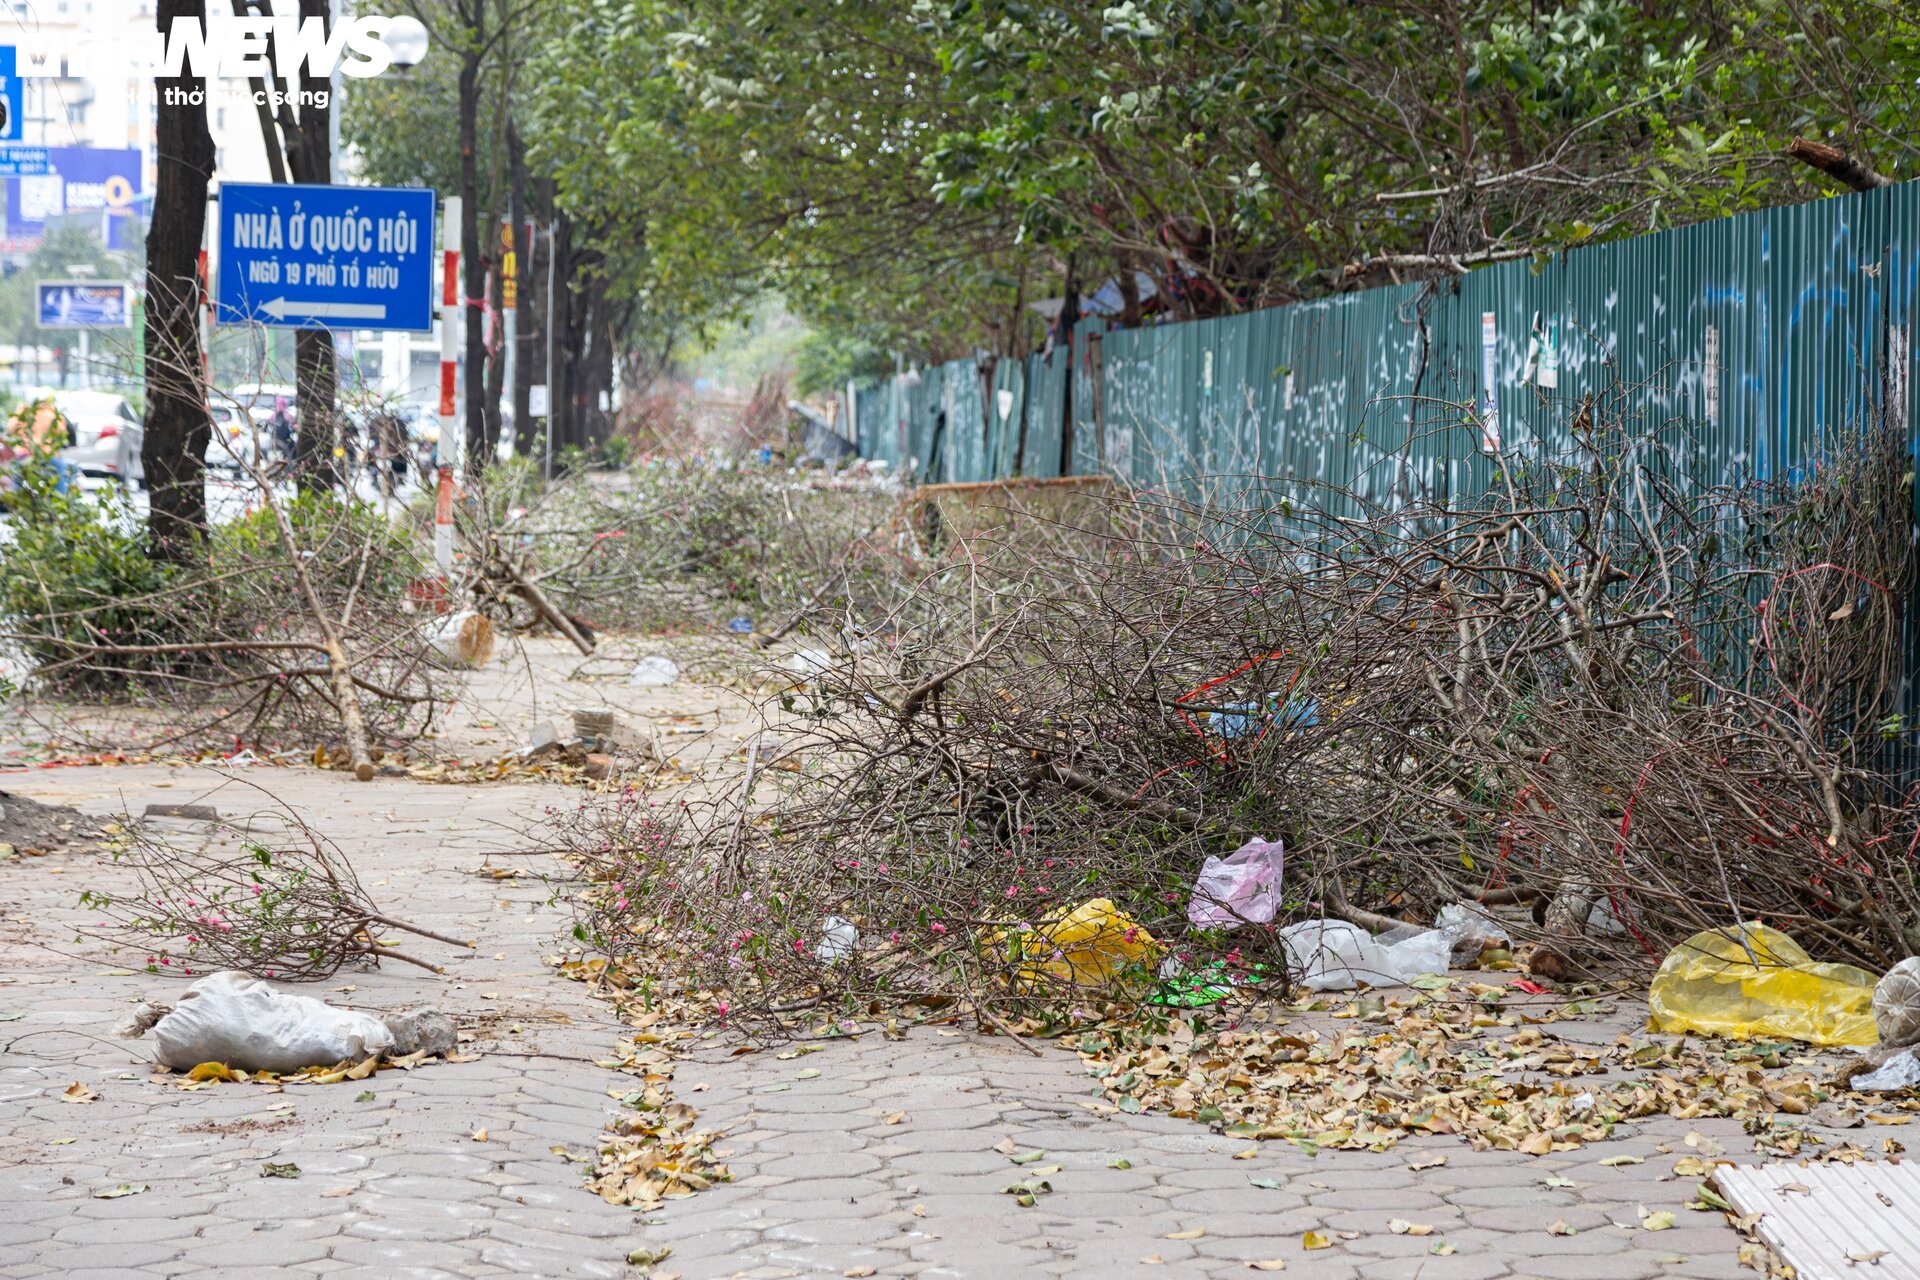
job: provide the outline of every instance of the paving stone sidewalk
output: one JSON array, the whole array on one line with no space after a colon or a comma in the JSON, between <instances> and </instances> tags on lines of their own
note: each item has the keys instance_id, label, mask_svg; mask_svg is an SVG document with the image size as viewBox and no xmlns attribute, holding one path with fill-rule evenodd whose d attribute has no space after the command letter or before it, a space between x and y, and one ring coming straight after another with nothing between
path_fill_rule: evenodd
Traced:
<instances>
[{"instance_id":1,"label":"paving stone sidewalk","mask_svg":"<svg viewBox=\"0 0 1920 1280\"><path fill-rule=\"evenodd\" d=\"M1235 1160L1250 1144L1162 1117L1094 1114L1077 1060L1063 1049L1034 1058L1006 1040L926 1027L895 1043L872 1034L796 1059L707 1045L679 1066L676 1095L722 1127L735 1181L643 1217L584 1192L581 1169L552 1150L589 1151L630 1078L599 1067L621 1031L582 985L556 979L542 962L572 925L549 859L487 854L522 846L513 829L578 795L550 786L451 787L385 778L361 786L309 770L286 768L250 776L326 829L383 904L426 926L483 940L474 952L449 952L445 980L397 964L316 984L307 993L376 1010L433 1002L460 1018L482 1056L348 1085L182 1089L147 1072L148 1043L108 1038L130 1003L170 988L71 936L80 887L125 888L125 873L81 852L0 863L0 1139L0 1276L362 1275L367 1276L633 1276L629 1251L672 1249L655 1273L702 1276L1239 1276L1266 1259L1315 1280L1738 1277L1736 1234L1715 1214L1686 1211L1694 1189L1655 1148L1697 1128L1748 1160L1752 1144L1731 1121L1649 1122L1624 1139L1549 1158L1472 1151L1456 1140L1409 1141L1384 1154L1329 1152L1313 1157L1279 1142ZM214 771L140 766L6 776L7 788L103 813L202 799ZM1002 1189L1026 1175L997 1146L1046 1150L1053 1193L1024 1209ZM1641 1210L1674 1210L1674 1230L1640 1230ZM230 812L255 803L232 786L204 798ZM91 1104L60 1101L76 1080L100 1095ZM262 1176L266 1164L298 1164L298 1179ZM1431 1235L1395 1234L1394 1218L1432 1227ZM1611 1039L1623 1021L1585 1025L1584 1034ZM1306 1251L1305 1232L1328 1233L1332 1248ZM1602 1166L1616 1155L1644 1155L1642 1165ZM523 871L508 881L480 874L490 866ZM100 1199L121 1184L149 1189Z\"/></svg>"}]
</instances>

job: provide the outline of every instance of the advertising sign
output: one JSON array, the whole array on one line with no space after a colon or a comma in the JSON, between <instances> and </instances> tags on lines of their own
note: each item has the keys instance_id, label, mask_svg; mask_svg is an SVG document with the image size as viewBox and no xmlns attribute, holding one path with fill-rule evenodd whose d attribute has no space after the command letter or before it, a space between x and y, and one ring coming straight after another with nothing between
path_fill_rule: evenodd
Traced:
<instances>
[{"instance_id":1,"label":"advertising sign","mask_svg":"<svg viewBox=\"0 0 1920 1280\"><path fill-rule=\"evenodd\" d=\"M126 329L132 327L134 294L132 286L126 283L83 280L35 282L36 324L44 329Z\"/></svg>"},{"instance_id":2,"label":"advertising sign","mask_svg":"<svg viewBox=\"0 0 1920 1280\"><path fill-rule=\"evenodd\" d=\"M136 214L142 179L142 156L138 149L55 147L43 149L50 163L40 175L7 177L7 238L13 242L41 240L49 220L76 214L96 214L106 217L108 248L129 248L139 237Z\"/></svg>"}]
</instances>

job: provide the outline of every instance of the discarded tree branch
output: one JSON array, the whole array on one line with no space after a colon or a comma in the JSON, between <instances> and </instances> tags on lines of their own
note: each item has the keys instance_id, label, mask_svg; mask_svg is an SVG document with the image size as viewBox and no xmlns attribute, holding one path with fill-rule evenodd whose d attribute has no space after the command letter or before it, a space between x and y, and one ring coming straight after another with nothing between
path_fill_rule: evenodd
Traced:
<instances>
[{"instance_id":1,"label":"discarded tree branch","mask_svg":"<svg viewBox=\"0 0 1920 1280\"><path fill-rule=\"evenodd\" d=\"M1893 180L1877 172L1863 162L1844 151L1830 145L1795 136L1786 149L1786 155L1823 173L1855 191L1869 191L1893 185Z\"/></svg>"}]
</instances>

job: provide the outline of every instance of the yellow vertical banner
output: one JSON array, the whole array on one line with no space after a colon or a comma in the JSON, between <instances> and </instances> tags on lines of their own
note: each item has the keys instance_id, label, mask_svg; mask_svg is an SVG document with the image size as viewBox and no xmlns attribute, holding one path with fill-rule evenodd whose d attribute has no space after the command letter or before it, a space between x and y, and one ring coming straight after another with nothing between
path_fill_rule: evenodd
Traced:
<instances>
[{"instance_id":1,"label":"yellow vertical banner","mask_svg":"<svg viewBox=\"0 0 1920 1280\"><path fill-rule=\"evenodd\" d=\"M501 287L501 310L517 310L517 258L512 222L504 219L500 223L502 253L500 257Z\"/></svg>"}]
</instances>

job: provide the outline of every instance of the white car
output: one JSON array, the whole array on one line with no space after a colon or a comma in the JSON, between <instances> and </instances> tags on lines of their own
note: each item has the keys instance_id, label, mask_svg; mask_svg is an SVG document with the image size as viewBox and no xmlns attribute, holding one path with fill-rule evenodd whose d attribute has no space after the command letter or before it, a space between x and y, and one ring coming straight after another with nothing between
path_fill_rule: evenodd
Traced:
<instances>
[{"instance_id":1,"label":"white car","mask_svg":"<svg viewBox=\"0 0 1920 1280\"><path fill-rule=\"evenodd\" d=\"M241 459L257 465L267 460L262 455L271 449L270 435L265 426L257 427L251 418L231 403L217 402L207 407L213 428L203 455L206 466L241 475L245 472Z\"/></svg>"},{"instance_id":2,"label":"white car","mask_svg":"<svg viewBox=\"0 0 1920 1280\"><path fill-rule=\"evenodd\" d=\"M106 391L62 390L53 392L52 399L69 426L72 442L58 455L85 474L113 478L135 484L144 484L145 477L141 454L144 432L140 417L121 394Z\"/></svg>"}]
</instances>

